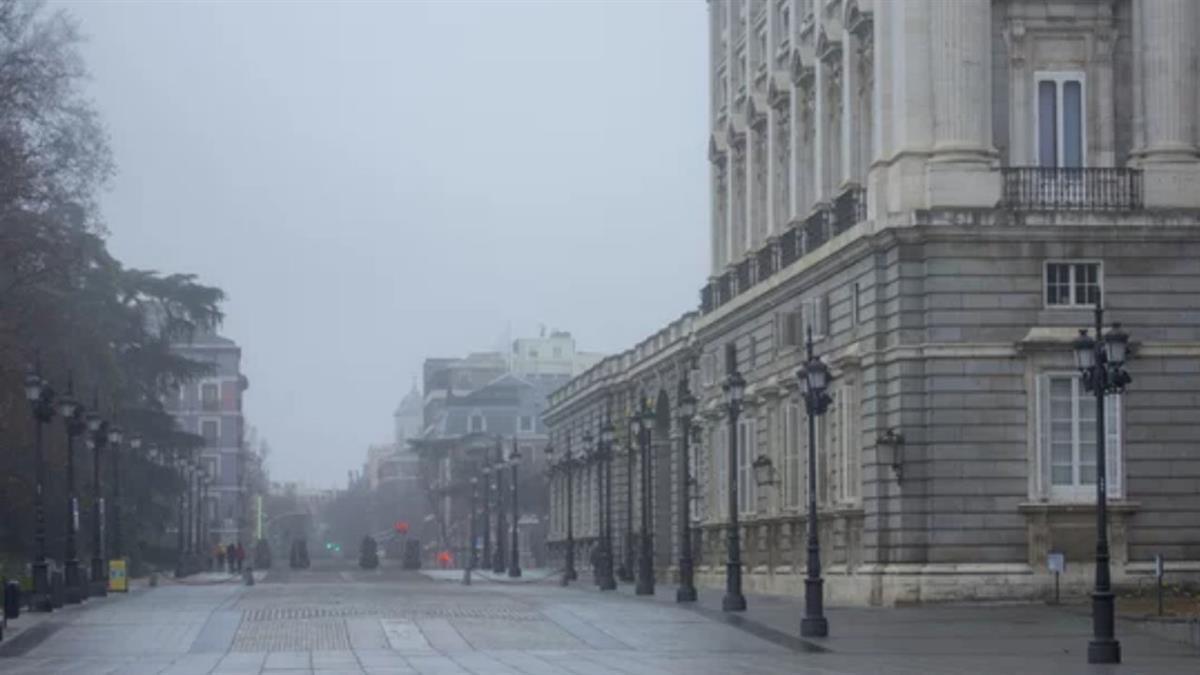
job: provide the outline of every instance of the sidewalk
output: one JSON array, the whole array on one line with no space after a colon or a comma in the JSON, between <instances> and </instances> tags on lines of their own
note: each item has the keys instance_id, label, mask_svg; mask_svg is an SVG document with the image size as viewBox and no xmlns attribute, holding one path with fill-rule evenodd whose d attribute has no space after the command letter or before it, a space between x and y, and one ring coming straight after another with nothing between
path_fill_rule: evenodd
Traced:
<instances>
[{"instance_id":1,"label":"sidewalk","mask_svg":"<svg viewBox=\"0 0 1200 675\"><path fill-rule=\"evenodd\" d=\"M542 568L533 569L523 569L521 577L513 578L508 576L505 572L495 573L490 570L476 569L471 572L472 583L484 582L489 583L518 584L539 583L551 580L557 581L561 572L558 570ZM462 582L465 571L461 569L429 570L422 569L418 571L424 576L436 581L449 581Z\"/></svg>"},{"instance_id":2,"label":"sidewalk","mask_svg":"<svg viewBox=\"0 0 1200 675\"><path fill-rule=\"evenodd\" d=\"M987 604L937 605L879 608L826 607L830 636L820 640L799 637L804 598L746 594L748 609L740 613L721 612L723 589L699 588L697 603L679 605L799 652L827 656L840 664L846 660L885 667L885 672L948 672L1045 673L1106 672L1155 673L1200 672L1200 652L1182 642L1163 639L1144 629L1143 623L1118 618L1117 637L1121 643L1124 665L1117 667L1091 667L1086 664L1086 647L1091 635L1090 605ZM621 584L613 594L638 602L654 602L675 605L675 585L658 584L654 597L635 596L633 584ZM570 586L578 591L601 594L592 582L590 572L580 570L579 580Z\"/></svg>"}]
</instances>

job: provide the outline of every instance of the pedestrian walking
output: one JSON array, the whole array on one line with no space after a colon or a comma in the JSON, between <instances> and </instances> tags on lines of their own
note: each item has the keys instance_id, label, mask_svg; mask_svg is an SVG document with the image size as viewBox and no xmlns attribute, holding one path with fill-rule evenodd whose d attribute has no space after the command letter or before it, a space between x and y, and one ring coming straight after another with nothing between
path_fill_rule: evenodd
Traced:
<instances>
[{"instance_id":1,"label":"pedestrian walking","mask_svg":"<svg viewBox=\"0 0 1200 675\"><path fill-rule=\"evenodd\" d=\"M226 546L226 556L228 564L228 572L231 573L235 572L236 564L236 549L235 544L231 543Z\"/></svg>"},{"instance_id":2,"label":"pedestrian walking","mask_svg":"<svg viewBox=\"0 0 1200 675\"><path fill-rule=\"evenodd\" d=\"M243 568L245 556L245 551L244 547L240 541L236 545L237 570L239 573L243 571Z\"/></svg>"}]
</instances>

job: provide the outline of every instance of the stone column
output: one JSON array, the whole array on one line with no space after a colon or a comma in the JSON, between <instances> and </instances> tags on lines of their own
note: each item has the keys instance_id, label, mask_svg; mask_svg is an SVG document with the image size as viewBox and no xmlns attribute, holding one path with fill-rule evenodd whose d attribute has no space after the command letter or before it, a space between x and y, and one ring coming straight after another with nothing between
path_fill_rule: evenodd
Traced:
<instances>
[{"instance_id":1,"label":"stone column","mask_svg":"<svg viewBox=\"0 0 1200 675\"><path fill-rule=\"evenodd\" d=\"M1000 198L1000 184L995 151L991 142L991 46L991 0L933 0L930 7L930 72L932 77L934 112L934 146L928 169L927 198L929 207L994 207Z\"/></svg>"},{"instance_id":2,"label":"stone column","mask_svg":"<svg viewBox=\"0 0 1200 675\"><path fill-rule=\"evenodd\" d=\"M873 73L872 120L871 130L873 154L868 172L868 218L878 219L887 213L887 178L886 163L890 161L892 150L892 130L890 125L892 110L891 60L893 56L891 30L892 17L891 4L888 0L874 0L874 19L875 29L873 34L875 57L872 64Z\"/></svg>"},{"instance_id":3,"label":"stone column","mask_svg":"<svg viewBox=\"0 0 1200 675\"><path fill-rule=\"evenodd\" d=\"M886 205L889 212L907 211L925 206L926 165L933 141L933 126L931 110L932 86L929 75L931 41L929 34L931 0L907 0L900 2L882 0L879 6L887 5L888 21L876 18L877 34L888 31L888 37L878 45L876 61L884 67L878 79L889 84L892 90L889 115L880 119L880 123L891 125L886 182Z\"/></svg>"},{"instance_id":4,"label":"stone column","mask_svg":"<svg viewBox=\"0 0 1200 675\"><path fill-rule=\"evenodd\" d=\"M1196 132L1196 86L1195 65L1198 7L1195 0L1144 0L1135 4L1135 11L1140 14L1140 30L1135 36L1135 50L1140 53L1145 146L1137 153L1144 168L1145 203L1151 207L1200 207L1200 193L1195 187L1200 171Z\"/></svg>"},{"instance_id":5,"label":"stone column","mask_svg":"<svg viewBox=\"0 0 1200 675\"><path fill-rule=\"evenodd\" d=\"M862 114L858 104L858 40L849 30L843 29L842 38L842 69L841 96L842 100L841 139L841 173L838 187L853 183L861 183L862 180L858 163L861 141L859 133Z\"/></svg>"}]
</instances>

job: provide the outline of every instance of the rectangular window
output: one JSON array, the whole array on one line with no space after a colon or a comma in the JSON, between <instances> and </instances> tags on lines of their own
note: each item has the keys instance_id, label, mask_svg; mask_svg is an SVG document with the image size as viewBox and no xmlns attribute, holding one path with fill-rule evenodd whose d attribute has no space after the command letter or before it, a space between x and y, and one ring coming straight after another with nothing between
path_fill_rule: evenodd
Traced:
<instances>
[{"instance_id":1,"label":"rectangular window","mask_svg":"<svg viewBox=\"0 0 1200 675\"><path fill-rule=\"evenodd\" d=\"M811 328L813 341L818 341L824 338L828 331L828 296L822 295L805 301L802 306L804 333L801 337L802 342L807 338L808 332Z\"/></svg>"},{"instance_id":2,"label":"rectangular window","mask_svg":"<svg viewBox=\"0 0 1200 675\"><path fill-rule=\"evenodd\" d=\"M714 512L720 518L728 517L728 440L729 434L727 425L718 423L713 444L713 455L715 471L715 477L713 493L716 501Z\"/></svg>"},{"instance_id":3,"label":"rectangular window","mask_svg":"<svg viewBox=\"0 0 1200 675\"><path fill-rule=\"evenodd\" d=\"M205 383L201 385L201 397L202 409L205 411L218 411L220 408L219 389L217 383Z\"/></svg>"},{"instance_id":4,"label":"rectangular window","mask_svg":"<svg viewBox=\"0 0 1200 675\"><path fill-rule=\"evenodd\" d=\"M482 432L486 430L485 419L483 415L479 414L474 414L470 417L469 424L469 432Z\"/></svg>"},{"instance_id":5,"label":"rectangular window","mask_svg":"<svg viewBox=\"0 0 1200 675\"><path fill-rule=\"evenodd\" d=\"M217 447L219 443L220 429L220 422L216 419L205 419L200 421L200 435L203 437L206 447Z\"/></svg>"},{"instance_id":6,"label":"rectangular window","mask_svg":"<svg viewBox=\"0 0 1200 675\"><path fill-rule=\"evenodd\" d=\"M1093 307L1102 298L1102 271L1100 262L1047 262L1045 268L1045 302L1048 307Z\"/></svg>"},{"instance_id":7,"label":"rectangular window","mask_svg":"<svg viewBox=\"0 0 1200 675\"><path fill-rule=\"evenodd\" d=\"M207 472L207 476L215 483L219 477L219 466L218 457L204 457L203 459L205 472Z\"/></svg>"},{"instance_id":8,"label":"rectangular window","mask_svg":"<svg viewBox=\"0 0 1200 675\"><path fill-rule=\"evenodd\" d=\"M801 413L799 404L789 400L783 404L784 410L783 439L783 462L785 498L785 508L798 509L803 507L804 482L804 458L802 454L801 440L804 430L801 425Z\"/></svg>"},{"instance_id":9,"label":"rectangular window","mask_svg":"<svg viewBox=\"0 0 1200 675\"><path fill-rule=\"evenodd\" d=\"M1039 383L1041 399L1041 459L1044 479L1048 485L1049 497L1068 500L1094 498L1096 477L1096 406L1094 394L1087 392L1078 374L1053 374L1044 376ZM1111 497L1120 495L1122 488L1121 454L1122 448L1120 395L1108 395L1105 400L1105 443L1108 492Z\"/></svg>"},{"instance_id":10,"label":"rectangular window","mask_svg":"<svg viewBox=\"0 0 1200 675\"><path fill-rule=\"evenodd\" d=\"M1039 166L1043 168L1079 168L1085 166L1085 147L1086 143L1084 97L1084 77L1082 73L1066 72L1043 72L1036 75L1037 90L1036 111L1037 124L1036 151Z\"/></svg>"},{"instance_id":11,"label":"rectangular window","mask_svg":"<svg viewBox=\"0 0 1200 675\"><path fill-rule=\"evenodd\" d=\"M534 429L533 416L519 416L519 431L524 432L532 432Z\"/></svg>"},{"instance_id":12,"label":"rectangular window","mask_svg":"<svg viewBox=\"0 0 1200 675\"><path fill-rule=\"evenodd\" d=\"M854 503L859 499L859 451L857 395L855 381L847 380L840 388L840 393L836 400L838 419L838 497L841 502Z\"/></svg>"},{"instance_id":13,"label":"rectangular window","mask_svg":"<svg viewBox=\"0 0 1200 675\"><path fill-rule=\"evenodd\" d=\"M738 505L739 513L746 514L753 513L755 509L756 493L752 465L755 454L755 420L751 417L745 417L738 421L737 473Z\"/></svg>"},{"instance_id":14,"label":"rectangular window","mask_svg":"<svg viewBox=\"0 0 1200 675\"><path fill-rule=\"evenodd\" d=\"M782 311L775 314L776 324L774 332L776 339L776 349L780 350L804 346L804 337L802 333L802 317L801 312Z\"/></svg>"}]
</instances>

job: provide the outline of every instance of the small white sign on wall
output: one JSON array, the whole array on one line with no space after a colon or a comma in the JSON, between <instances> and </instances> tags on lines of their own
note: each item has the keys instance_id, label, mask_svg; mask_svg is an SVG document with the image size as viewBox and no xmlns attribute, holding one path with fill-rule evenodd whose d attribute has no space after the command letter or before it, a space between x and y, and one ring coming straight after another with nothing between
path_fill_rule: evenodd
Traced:
<instances>
[{"instance_id":1,"label":"small white sign on wall","mask_svg":"<svg viewBox=\"0 0 1200 675\"><path fill-rule=\"evenodd\" d=\"M1059 552L1050 552L1047 556L1047 566L1050 572L1061 574L1061 573L1065 572L1065 557L1063 553Z\"/></svg>"}]
</instances>

